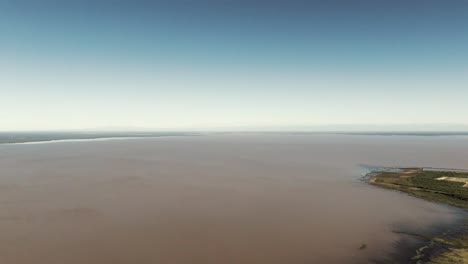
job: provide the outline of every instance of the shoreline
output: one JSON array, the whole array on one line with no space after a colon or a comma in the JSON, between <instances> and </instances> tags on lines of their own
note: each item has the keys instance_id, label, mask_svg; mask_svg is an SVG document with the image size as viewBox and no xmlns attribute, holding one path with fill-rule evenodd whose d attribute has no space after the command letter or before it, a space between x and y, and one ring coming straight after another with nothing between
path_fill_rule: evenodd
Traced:
<instances>
[{"instance_id":1,"label":"shoreline","mask_svg":"<svg viewBox=\"0 0 468 264\"><path fill-rule=\"evenodd\" d=\"M117 140L134 139L153 138L157 138L155 137L99 137L97 138L75 139L52 139L48 140L32 141L16 142L0 143L0 147L2 145L33 145L40 144L59 143L63 143L84 142L89 142L102 141Z\"/></svg>"},{"instance_id":2,"label":"shoreline","mask_svg":"<svg viewBox=\"0 0 468 264\"><path fill-rule=\"evenodd\" d=\"M70 142L77 142L100 141L112 140L133 139L153 138L177 136L194 136L200 134L194 133L182 133L175 132L171 133L31 133L9 134L4 134L0 133L0 145L16 145L39 144L53 143Z\"/></svg>"},{"instance_id":3,"label":"shoreline","mask_svg":"<svg viewBox=\"0 0 468 264\"><path fill-rule=\"evenodd\" d=\"M428 201L456 207L464 213L468 212L468 188L463 186L463 182L446 181L444 177L457 177L464 180L468 178L468 172L465 170L415 167L413 168L382 168L372 170L365 175L363 179L369 184L381 188L402 192L408 195ZM434 236L427 237L416 233L400 232L395 232L414 237L419 237L420 242L418 246L410 250L406 247L409 245L397 245L397 255L399 252L406 257L405 263L427 264L432 263L436 264L453 263L468 263L468 215L465 214L462 219L453 224L455 226L439 227Z\"/></svg>"}]
</instances>

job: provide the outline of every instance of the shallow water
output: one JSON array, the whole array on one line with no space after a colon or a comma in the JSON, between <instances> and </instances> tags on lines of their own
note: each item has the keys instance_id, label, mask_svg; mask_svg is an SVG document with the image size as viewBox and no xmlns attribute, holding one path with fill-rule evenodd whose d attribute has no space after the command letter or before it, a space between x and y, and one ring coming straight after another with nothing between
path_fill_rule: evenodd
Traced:
<instances>
[{"instance_id":1,"label":"shallow water","mask_svg":"<svg viewBox=\"0 0 468 264\"><path fill-rule=\"evenodd\" d=\"M468 137L459 136L435 137L351 135L224 134L218 135L117 140L88 142L64 142L24 145L0 145L0 263L45 264L163 263L167 264L274 263L366 263L391 256L403 237L391 231L398 230L426 233L437 226L450 224L460 218L460 211L441 205L427 202L396 192L379 189L362 183L359 179L365 172L363 165L380 166L420 166L468 169ZM358 250L362 243L367 245L366 249Z\"/></svg>"}]
</instances>

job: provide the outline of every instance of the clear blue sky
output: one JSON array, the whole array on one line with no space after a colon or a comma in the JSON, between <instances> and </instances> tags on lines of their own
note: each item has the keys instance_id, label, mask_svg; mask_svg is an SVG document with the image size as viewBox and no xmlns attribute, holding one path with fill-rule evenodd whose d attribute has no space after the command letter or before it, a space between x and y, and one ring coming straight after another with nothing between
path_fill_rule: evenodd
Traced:
<instances>
[{"instance_id":1,"label":"clear blue sky","mask_svg":"<svg viewBox=\"0 0 468 264\"><path fill-rule=\"evenodd\" d=\"M440 1L431 0L295 1L222 1L122 1L0 0L0 130L94 129L116 128L141 129L254 129L314 129L339 125L348 128L373 127L431 128L436 124L446 124L450 127L468 127L468 1L460 0Z\"/></svg>"}]
</instances>

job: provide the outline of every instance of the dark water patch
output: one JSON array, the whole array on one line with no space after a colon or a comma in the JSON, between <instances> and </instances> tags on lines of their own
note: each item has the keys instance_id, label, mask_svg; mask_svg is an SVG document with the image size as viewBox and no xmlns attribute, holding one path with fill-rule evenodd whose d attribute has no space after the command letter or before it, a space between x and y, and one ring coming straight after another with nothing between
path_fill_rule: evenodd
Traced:
<instances>
[{"instance_id":1,"label":"dark water patch","mask_svg":"<svg viewBox=\"0 0 468 264\"><path fill-rule=\"evenodd\" d=\"M437 250L440 250L440 246L433 249L428 249L421 255L421 249L426 249L433 243L433 239L438 237L447 236L447 234L460 235L460 231L466 232L466 227L462 227L465 221L462 216L461 219L450 224L440 224L432 226L433 227L423 228L417 227L403 223L397 224L392 227L392 233L399 235L398 240L393 245L393 250L389 253L372 260L375 264L387 264L402 263L409 264L418 262L423 263L438 253Z\"/></svg>"}]
</instances>

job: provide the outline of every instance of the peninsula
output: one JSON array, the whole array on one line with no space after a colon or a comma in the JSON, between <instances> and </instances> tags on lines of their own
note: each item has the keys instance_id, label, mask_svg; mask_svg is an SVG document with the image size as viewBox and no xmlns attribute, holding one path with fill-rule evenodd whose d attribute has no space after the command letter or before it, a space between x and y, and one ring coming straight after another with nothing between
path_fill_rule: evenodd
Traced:
<instances>
[{"instance_id":1,"label":"peninsula","mask_svg":"<svg viewBox=\"0 0 468 264\"><path fill-rule=\"evenodd\" d=\"M384 188L396 190L430 201L442 203L468 210L468 172L464 171L418 168L396 168L391 169L384 169L371 172L368 176L368 182L373 185ZM452 263L468 263L468 219L465 219L464 223L436 237L430 239L430 241L416 251L412 259L414 263L420 264L427 263L437 264Z\"/></svg>"}]
</instances>

